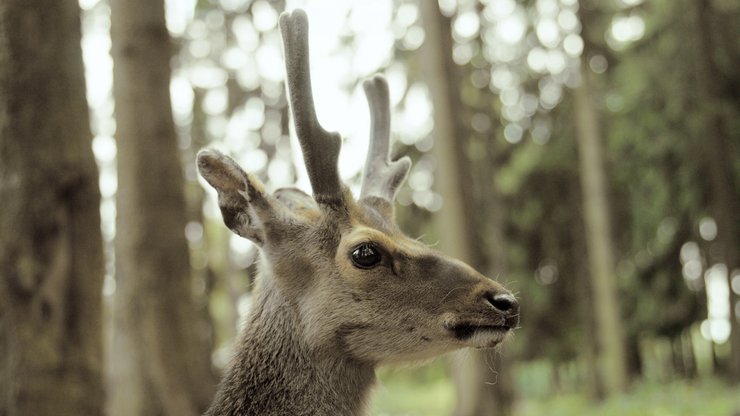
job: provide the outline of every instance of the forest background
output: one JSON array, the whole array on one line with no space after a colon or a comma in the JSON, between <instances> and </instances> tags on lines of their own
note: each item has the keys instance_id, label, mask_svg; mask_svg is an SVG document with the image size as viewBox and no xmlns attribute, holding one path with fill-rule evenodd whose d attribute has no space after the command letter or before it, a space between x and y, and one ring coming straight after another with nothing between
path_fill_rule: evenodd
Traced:
<instances>
[{"instance_id":1,"label":"forest background","mask_svg":"<svg viewBox=\"0 0 740 416\"><path fill-rule=\"evenodd\" d=\"M288 118L277 17L281 11L303 7L310 17L314 96L321 123L344 136L339 173L357 192L370 116L359 83L378 72L390 83L395 153L411 155L415 165L398 196L398 222L407 233L466 261L515 290L522 304L521 329L498 351L460 353L414 369L382 370L373 415L732 415L740 411L740 69L740 4L731 0L381 0L377 1L153 0L3 0L0 11L0 415L197 415L207 408L244 314L249 310L257 248L224 228L213 194L196 175L194 154L206 145L226 151L273 189L293 185L310 189Z\"/></svg>"}]
</instances>

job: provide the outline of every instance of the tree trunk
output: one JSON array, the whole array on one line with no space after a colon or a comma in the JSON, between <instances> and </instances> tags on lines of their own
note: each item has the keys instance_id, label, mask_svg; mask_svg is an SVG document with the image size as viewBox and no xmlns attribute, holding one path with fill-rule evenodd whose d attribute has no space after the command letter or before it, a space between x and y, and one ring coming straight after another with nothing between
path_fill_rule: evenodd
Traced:
<instances>
[{"instance_id":1,"label":"tree trunk","mask_svg":"<svg viewBox=\"0 0 740 416\"><path fill-rule=\"evenodd\" d=\"M711 212L717 225L717 235L715 240L719 247L718 255L710 261L726 264L728 272L728 284L731 288L732 272L740 268L740 245L738 241L738 212L740 212L740 197L738 197L736 181L730 149L726 116L731 113L730 104L722 98L722 88L719 82L720 73L714 60L715 43L712 32L714 26L711 19L712 9L711 2L706 0L693 1L695 45L696 95L700 103L697 116L698 122L695 128L698 147L703 150L704 165L707 169L710 188ZM730 360L727 370L729 378L735 382L740 382L740 323L735 312L740 299L740 294L730 289L729 294L731 336L730 334L731 352Z\"/></svg>"},{"instance_id":2,"label":"tree trunk","mask_svg":"<svg viewBox=\"0 0 740 416\"><path fill-rule=\"evenodd\" d=\"M577 290L574 294L577 300L584 341L579 348L579 354L585 368L583 373L584 387L582 391L585 395L591 398L603 399L605 395L604 389L598 374L597 356L598 346L596 340L596 323L593 315L592 288L592 283L589 277L587 261L583 257L583 253L586 252L585 232L582 219L584 216L580 208L581 202L581 190L576 179L570 182L567 203L570 207L578 207L573 214L573 218L570 224L571 240L571 255L574 260L574 278Z\"/></svg>"},{"instance_id":3,"label":"tree trunk","mask_svg":"<svg viewBox=\"0 0 740 416\"><path fill-rule=\"evenodd\" d=\"M78 2L74 0L5 0L0 5L0 200L2 204L0 211L0 415L99 415L103 413L101 288L104 270L99 208L98 171L93 157L80 42L81 37Z\"/></svg>"},{"instance_id":4,"label":"tree trunk","mask_svg":"<svg viewBox=\"0 0 740 416\"><path fill-rule=\"evenodd\" d=\"M578 145L579 160L588 261L592 286L592 296L599 350L597 356L599 365L598 372L602 386L608 395L624 391L628 383L624 333L616 278L613 243L611 231L606 172L603 159L602 137L596 107L591 95L591 73L587 66L583 63L581 85L574 90L574 106L576 114L576 133Z\"/></svg>"},{"instance_id":5,"label":"tree trunk","mask_svg":"<svg viewBox=\"0 0 740 416\"><path fill-rule=\"evenodd\" d=\"M437 162L436 188L444 198L443 208L436 214L437 229L442 238L440 242L443 251L480 269L483 262L479 250L474 249L481 244L475 233L475 220L471 203L472 187L467 174L462 135L454 109L458 100L452 83L456 80L454 64L451 59L452 42L450 20L442 14L436 1L422 0L420 5L426 38L422 51L423 74L430 89L434 110L435 140L434 150ZM467 416L507 414L511 403L510 380L501 374L502 368L494 367L497 357L495 353L488 351L469 350L456 354L453 375L457 387L458 399L454 415Z\"/></svg>"},{"instance_id":6,"label":"tree trunk","mask_svg":"<svg viewBox=\"0 0 740 416\"><path fill-rule=\"evenodd\" d=\"M117 233L115 250L117 290L114 302L114 347L111 353L110 412L113 416L168 415L187 416L201 414L209 404L215 384L209 357L203 353L202 343L208 342L208 334L198 330L198 313L192 297L188 247L184 234L186 215L183 178L169 95L171 46L164 18L163 0L112 0L111 5L112 54L114 59L114 89L118 152Z\"/></svg>"}]
</instances>

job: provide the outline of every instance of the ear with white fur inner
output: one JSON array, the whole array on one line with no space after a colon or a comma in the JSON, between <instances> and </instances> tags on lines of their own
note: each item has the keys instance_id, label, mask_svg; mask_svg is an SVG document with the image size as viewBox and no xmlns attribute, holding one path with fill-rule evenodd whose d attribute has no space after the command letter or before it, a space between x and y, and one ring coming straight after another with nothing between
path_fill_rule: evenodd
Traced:
<instances>
[{"instance_id":1,"label":"ear with white fur inner","mask_svg":"<svg viewBox=\"0 0 740 416\"><path fill-rule=\"evenodd\" d=\"M258 211L270 211L272 205L270 196L264 192L264 187L260 181L245 172L234 160L218 151L211 149L206 149L199 152L197 156L197 166L200 173L205 179L218 193L218 203L225 225L235 233L260 245L264 243L264 231L259 220Z\"/></svg>"}]
</instances>

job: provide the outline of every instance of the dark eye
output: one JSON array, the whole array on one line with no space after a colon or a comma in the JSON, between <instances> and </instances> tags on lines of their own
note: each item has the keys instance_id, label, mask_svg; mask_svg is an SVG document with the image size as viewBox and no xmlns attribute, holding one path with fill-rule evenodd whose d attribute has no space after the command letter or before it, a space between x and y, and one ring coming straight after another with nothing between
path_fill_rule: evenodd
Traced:
<instances>
[{"instance_id":1,"label":"dark eye","mask_svg":"<svg viewBox=\"0 0 740 416\"><path fill-rule=\"evenodd\" d=\"M367 269L371 268L379 264L382 260L382 255L380 250L372 243L363 243L354 249L351 254L352 261L356 267Z\"/></svg>"}]
</instances>

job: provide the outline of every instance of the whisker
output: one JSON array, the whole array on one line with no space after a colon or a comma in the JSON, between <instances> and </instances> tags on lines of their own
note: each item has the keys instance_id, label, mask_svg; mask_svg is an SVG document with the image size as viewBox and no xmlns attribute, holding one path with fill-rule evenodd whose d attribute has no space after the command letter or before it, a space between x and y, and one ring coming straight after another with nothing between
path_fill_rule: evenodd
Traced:
<instances>
[{"instance_id":1,"label":"whisker","mask_svg":"<svg viewBox=\"0 0 740 416\"><path fill-rule=\"evenodd\" d=\"M450 295L456 290L460 289L464 289L464 286L459 286L450 290L440 301L440 302L444 302L449 296Z\"/></svg>"}]
</instances>

